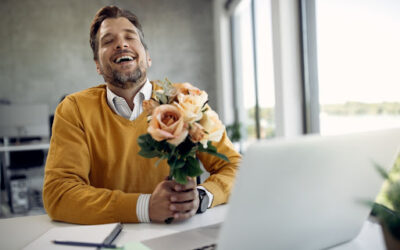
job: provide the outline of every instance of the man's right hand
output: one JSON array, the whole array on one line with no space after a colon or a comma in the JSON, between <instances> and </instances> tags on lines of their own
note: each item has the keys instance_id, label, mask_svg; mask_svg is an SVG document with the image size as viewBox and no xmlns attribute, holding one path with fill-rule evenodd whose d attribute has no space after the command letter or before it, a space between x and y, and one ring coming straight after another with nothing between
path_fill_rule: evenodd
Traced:
<instances>
[{"instance_id":1,"label":"man's right hand","mask_svg":"<svg viewBox=\"0 0 400 250\"><path fill-rule=\"evenodd\" d=\"M159 183L153 192L150 199L149 206L149 217L152 222L164 222L168 218L173 217L174 221L178 221L190 218L196 213L199 204L198 197L198 193L196 189L196 182L191 178L189 178L187 184L183 185L179 184L174 181L170 180L165 180Z\"/></svg>"}]
</instances>

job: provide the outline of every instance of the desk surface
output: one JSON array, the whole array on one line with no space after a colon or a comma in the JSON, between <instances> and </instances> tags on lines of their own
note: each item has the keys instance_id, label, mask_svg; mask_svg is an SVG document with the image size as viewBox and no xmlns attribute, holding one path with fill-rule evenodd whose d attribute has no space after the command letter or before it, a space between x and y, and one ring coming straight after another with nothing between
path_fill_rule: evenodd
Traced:
<instances>
[{"instance_id":1,"label":"desk surface","mask_svg":"<svg viewBox=\"0 0 400 250\"><path fill-rule=\"evenodd\" d=\"M199 214L186 221L177 223L173 223L169 225L163 224L148 224L144 223L138 224L125 224L122 232L118 237L114 243L123 244L134 241L141 241L166 235L214 224L222 222L225 216L227 206L219 206L209 210L203 214ZM72 224L52 221L47 215L40 215L38 216L34 216L20 217L0 220L0 249L20 249L24 247L52 228L59 227L72 226Z\"/></svg>"},{"instance_id":2,"label":"desk surface","mask_svg":"<svg viewBox=\"0 0 400 250\"><path fill-rule=\"evenodd\" d=\"M142 241L192 229L206 226L221 222L224 220L228 205L222 205L209 210L206 213L197 215L186 221L178 223L174 223L169 225L163 224L124 224L124 228L122 232L114 243L123 244L134 241ZM59 227L71 226L71 224L53 221L46 215L33 216L13 218L0 220L0 249L20 249L24 247L52 228ZM381 229L379 225L368 220L364 224L363 229L357 237L349 243L333 248L337 250L354 249L380 249L384 250L385 248Z\"/></svg>"}]
</instances>

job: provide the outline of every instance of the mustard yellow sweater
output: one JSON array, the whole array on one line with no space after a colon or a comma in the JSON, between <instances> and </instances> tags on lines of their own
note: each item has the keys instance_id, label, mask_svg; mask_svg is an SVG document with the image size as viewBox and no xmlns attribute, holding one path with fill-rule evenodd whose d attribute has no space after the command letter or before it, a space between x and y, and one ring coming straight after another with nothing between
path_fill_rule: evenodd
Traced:
<instances>
[{"instance_id":1,"label":"mustard yellow sweater","mask_svg":"<svg viewBox=\"0 0 400 250\"><path fill-rule=\"evenodd\" d=\"M43 193L44 206L50 217L55 220L81 224L96 224L116 222L138 222L136 211L137 200L140 194L151 194L158 183L163 180L169 173L169 167L165 160L156 168L155 163L158 158L147 159L137 155L140 149L137 143L137 137L147 132L147 118L144 111L135 121L130 121L114 113L108 105L106 98L106 85L101 85L70 95L57 107L53 127L53 132L46 164ZM227 202L232 187L240 156L233 148L232 144L225 134L220 142L215 145L220 153L224 154L230 159L229 163L208 154L201 153L197 156L211 175L202 185L214 195L212 206Z\"/></svg>"}]
</instances>

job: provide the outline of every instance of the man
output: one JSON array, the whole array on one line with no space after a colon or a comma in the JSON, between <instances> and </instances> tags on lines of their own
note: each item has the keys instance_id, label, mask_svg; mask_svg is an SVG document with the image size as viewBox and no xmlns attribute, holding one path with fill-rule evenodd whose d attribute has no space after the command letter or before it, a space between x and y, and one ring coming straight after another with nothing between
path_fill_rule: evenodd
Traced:
<instances>
[{"instance_id":1,"label":"man","mask_svg":"<svg viewBox=\"0 0 400 250\"><path fill-rule=\"evenodd\" d=\"M234 149L225 132L220 142L214 144L220 153L225 154L231 161L226 162L216 157L200 152L197 156L211 175L201 186L197 186L194 180L190 179L186 185L181 185L166 178L169 172L168 164L164 160L158 167L154 166L157 158L147 159L137 155L140 149L137 143L138 136L146 133L148 125L145 112L142 112L142 102L151 98L156 86L147 80L147 70L151 65L151 59L145 43L141 26L136 16L130 12L114 6L107 6L98 11L91 25L90 40L98 73L102 75L106 83L68 96L57 107L48 157L46 164L43 197L45 207L51 219L82 224L94 224L116 222L163 222L168 218L172 218L176 221L184 220L205 209L199 209L199 203L206 202L205 208L212 207L227 201L232 185L240 156Z\"/></svg>"}]
</instances>

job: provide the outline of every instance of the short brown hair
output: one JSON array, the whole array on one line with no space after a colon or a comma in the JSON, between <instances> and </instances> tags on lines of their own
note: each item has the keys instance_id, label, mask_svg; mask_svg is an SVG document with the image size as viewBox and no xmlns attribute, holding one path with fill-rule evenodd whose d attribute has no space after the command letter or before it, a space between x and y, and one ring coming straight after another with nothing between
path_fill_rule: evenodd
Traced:
<instances>
[{"instance_id":1,"label":"short brown hair","mask_svg":"<svg viewBox=\"0 0 400 250\"><path fill-rule=\"evenodd\" d=\"M94 60L98 60L98 45L97 34L102 22L108 18L115 18L124 17L128 19L137 29L139 34L140 39L145 49L147 50L147 46L144 40L144 36L141 25L139 21L137 16L131 12L127 10L121 9L116 6L105 6L97 12L91 24L90 31L90 45L93 52Z\"/></svg>"}]
</instances>

